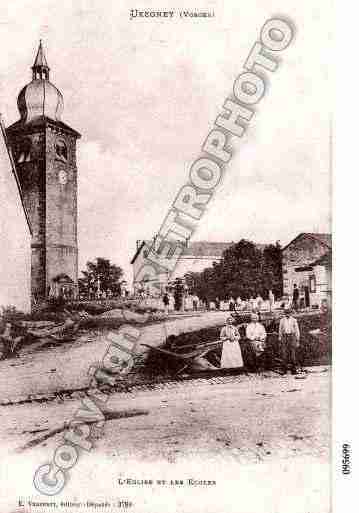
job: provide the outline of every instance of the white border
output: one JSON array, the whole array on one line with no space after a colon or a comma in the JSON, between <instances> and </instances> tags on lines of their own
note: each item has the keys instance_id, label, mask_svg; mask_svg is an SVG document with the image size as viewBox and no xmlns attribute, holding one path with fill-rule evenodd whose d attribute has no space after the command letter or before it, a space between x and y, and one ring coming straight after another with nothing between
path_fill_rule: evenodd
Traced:
<instances>
[{"instance_id":1,"label":"white border","mask_svg":"<svg viewBox=\"0 0 359 513\"><path fill-rule=\"evenodd\" d=\"M333 183L334 282L333 357L333 387L332 391L333 417L332 471L333 479L333 513L342 512L351 513L359 510L358 492L354 486L359 483L357 478L358 456L357 443L359 431L358 419L359 401L358 370L359 356L359 339L358 335L359 311L359 283L358 274L359 252L358 208L359 202L358 156L359 148L359 99L359 73L356 61L358 28L358 17L353 2L339 2L336 7L336 15L338 30L336 36L336 72L335 113L333 123L333 162L334 166ZM344 442L351 443L352 474L344 476L341 471L341 449Z\"/></svg>"}]
</instances>

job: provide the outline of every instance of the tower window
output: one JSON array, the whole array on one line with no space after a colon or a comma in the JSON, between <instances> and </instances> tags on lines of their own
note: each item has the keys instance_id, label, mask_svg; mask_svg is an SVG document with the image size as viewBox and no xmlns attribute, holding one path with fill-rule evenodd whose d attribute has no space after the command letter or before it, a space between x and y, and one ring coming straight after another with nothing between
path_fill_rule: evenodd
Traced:
<instances>
[{"instance_id":1,"label":"tower window","mask_svg":"<svg viewBox=\"0 0 359 513\"><path fill-rule=\"evenodd\" d=\"M61 160L66 162L68 158L68 154L67 147L64 141L62 140L58 140L57 142L56 140L55 147L56 157Z\"/></svg>"},{"instance_id":2,"label":"tower window","mask_svg":"<svg viewBox=\"0 0 359 513\"><path fill-rule=\"evenodd\" d=\"M20 144L18 148L16 162L17 160L17 163L29 162L31 159L31 141L28 139L24 139Z\"/></svg>"}]
</instances>

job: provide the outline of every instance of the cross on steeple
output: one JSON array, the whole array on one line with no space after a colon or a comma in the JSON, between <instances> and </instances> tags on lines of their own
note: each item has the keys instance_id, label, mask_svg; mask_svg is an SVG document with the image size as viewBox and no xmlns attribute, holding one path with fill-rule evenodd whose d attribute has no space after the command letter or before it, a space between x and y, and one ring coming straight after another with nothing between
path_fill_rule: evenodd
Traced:
<instances>
[{"instance_id":1,"label":"cross on steeple","mask_svg":"<svg viewBox=\"0 0 359 513\"><path fill-rule=\"evenodd\" d=\"M40 79L45 80L49 80L49 73L50 69L47 63L44 51L42 44L42 40L40 40L40 41L37 53L34 64L32 67L33 75L33 80Z\"/></svg>"}]
</instances>

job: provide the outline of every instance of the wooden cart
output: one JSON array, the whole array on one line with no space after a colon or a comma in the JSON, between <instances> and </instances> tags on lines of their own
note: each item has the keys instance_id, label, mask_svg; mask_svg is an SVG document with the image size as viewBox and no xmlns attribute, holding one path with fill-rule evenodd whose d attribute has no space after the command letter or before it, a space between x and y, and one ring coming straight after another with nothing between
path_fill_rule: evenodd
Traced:
<instances>
[{"instance_id":1,"label":"wooden cart","mask_svg":"<svg viewBox=\"0 0 359 513\"><path fill-rule=\"evenodd\" d=\"M181 373L190 366L194 363L195 359L204 357L206 355L211 351L221 346L222 341L218 340L212 342L196 344L197 345L190 345L180 346L177 348L183 352L175 352L171 350L156 347L146 344L140 344L146 347L153 351L174 359L175 361L182 362L182 366L175 372L175 376ZM195 347L195 349L190 350L188 349Z\"/></svg>"}]
</instances>

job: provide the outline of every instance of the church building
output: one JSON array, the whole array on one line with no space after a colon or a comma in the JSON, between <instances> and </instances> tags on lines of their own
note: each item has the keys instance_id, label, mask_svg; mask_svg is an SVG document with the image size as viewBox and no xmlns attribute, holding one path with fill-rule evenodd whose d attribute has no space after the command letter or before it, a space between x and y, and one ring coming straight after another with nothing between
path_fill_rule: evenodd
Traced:
<instances>
[{"instance_id":1,"label":"church building","mask_svg":"<svg viewBox=\"0 0 359 513\"><path fill-rule=\"evenodd\" d=\"M64 105L62 93L50 82L50 68L47 62L41 40L32 69L32 80L20 91L17 101L20 119L6 129L7 139L17 171L25 208L28 215L32 231L31 250L31 293L33 304L53 296L63 296L70 299L78 296L77 190L76 142L80 134L61 120Z\"/></svg>"}]
</instances>

